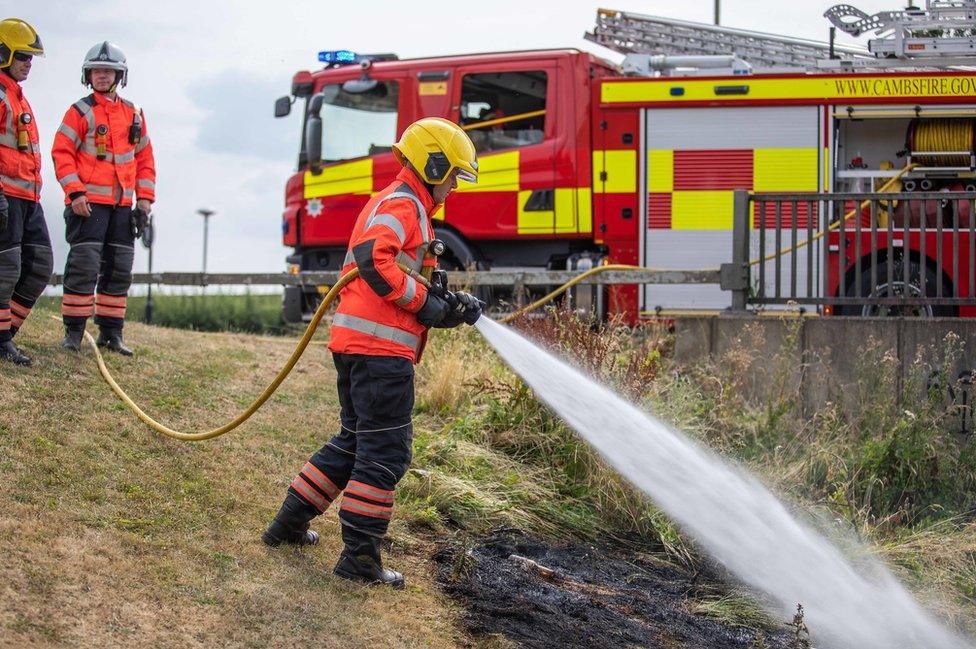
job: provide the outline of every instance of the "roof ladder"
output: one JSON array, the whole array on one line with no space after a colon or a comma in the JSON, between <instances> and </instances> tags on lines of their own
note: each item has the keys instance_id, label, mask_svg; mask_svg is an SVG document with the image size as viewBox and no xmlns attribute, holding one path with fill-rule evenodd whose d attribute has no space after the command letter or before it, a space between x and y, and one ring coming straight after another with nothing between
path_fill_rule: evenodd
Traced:
<instances>
[{"instance_id":1,"label":"roof ladder","mask_svg":"<svg viewBox=\"0 0 976 649\"><path fill-rule=\"evenodd\" d=\"M830 58L830 45L821 42L738 29L606 9L598 9L595 29L583 37L624 55L648 55L652 57L666 55L694 57L731 55L748 63L752 69L809 69L818 67L818 61ZM836 46L833 53L850 58L869 58L869 53L861 48ZM632 71L639 71L636 66L630 65Z\"/></svg>"}]
</instances>

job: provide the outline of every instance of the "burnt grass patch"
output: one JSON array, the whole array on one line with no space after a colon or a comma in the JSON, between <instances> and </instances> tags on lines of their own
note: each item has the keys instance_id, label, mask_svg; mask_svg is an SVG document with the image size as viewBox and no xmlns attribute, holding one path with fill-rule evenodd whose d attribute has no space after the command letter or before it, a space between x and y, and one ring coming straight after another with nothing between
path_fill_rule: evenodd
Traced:
<instances>
[{"instance_id":1,"label":"burnt grass patch","mask_svg":"<svg viewBox=\"0 0 976 649\"><path fill-rule=\"evenodd\" d=\"M756 629L728 624L694 612L690 599L700 588L700 576L655 563L630 551L572 543L554 545L532 538L517 529L497 530L472 547L450 544L435 555L441 585L447 593L461 602L465 609L464 622L468 631L475 636L500 634L520 646L530 648L571 647L631 648L636 646L675 649L767 648L784 649L796 647L794 634L786 629Z\"/></svg>"}]
</instances>

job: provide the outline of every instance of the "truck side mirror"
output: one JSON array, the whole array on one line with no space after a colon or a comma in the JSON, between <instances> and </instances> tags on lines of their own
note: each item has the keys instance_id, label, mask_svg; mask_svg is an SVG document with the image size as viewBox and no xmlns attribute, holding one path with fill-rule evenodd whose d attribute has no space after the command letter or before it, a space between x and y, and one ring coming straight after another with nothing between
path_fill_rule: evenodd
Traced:
<instances>
[{"instance_id":1,"label":"truck side mirror","mask_svg":"<svg viewBox=\"0 0 976 649\"><path fill-rule=\"evenodd\" d=\"M309 100L306 128L306 147L308 166L313 175L319 175L321 171L322 159L322 124L320 112L324 99L322 93L317 93Z\"/></svg>"},{"instance_id":2,"label":"truck side mirror","mask_svg":"<svg viewBox=\"0 0 976 649\"><path fill-rule=\"evenodd\" d=\"M292 100L289 96L282 96L275 101L274 114L276 118L284 117L290 114L291 110Z\"/></svg>"}]
</instances>

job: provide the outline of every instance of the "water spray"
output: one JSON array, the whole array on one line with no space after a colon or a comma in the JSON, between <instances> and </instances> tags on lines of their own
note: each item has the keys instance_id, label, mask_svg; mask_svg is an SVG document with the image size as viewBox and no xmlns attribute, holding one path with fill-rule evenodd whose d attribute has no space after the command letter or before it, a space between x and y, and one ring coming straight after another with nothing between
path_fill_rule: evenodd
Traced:
<instances>
[{"instance_id":1,"label":"water spray","mask_svg":"<svg viewBox=\"0 0 976 649\"><path fill-rule=\"evenodd\" d=\"M549 407L710 554L744 582L772 599L772 613L787 621L802 602L804 621L815 634L818 647L872 649L919 648L961 649L972 645L949 631L919 607L908 592L866 548L856 548L856 563L815 531L792 516L778 499L752 475L645 413L632 404L503 325L483 317L474 325L504 360Z\"/></svg>"}]
</instances>

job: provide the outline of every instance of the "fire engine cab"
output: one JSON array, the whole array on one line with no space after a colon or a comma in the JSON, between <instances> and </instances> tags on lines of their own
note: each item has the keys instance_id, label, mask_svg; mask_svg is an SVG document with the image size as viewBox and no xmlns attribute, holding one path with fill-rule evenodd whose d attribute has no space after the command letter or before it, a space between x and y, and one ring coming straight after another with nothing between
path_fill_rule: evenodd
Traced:
<instances>
[{"instance_id":1,"label":"fire engine cab","mask_svg":"<svg viewBox=\"0 0 976 649\"><path fill-rule=\"evenodd\" d=\"M481 269L529 267L572 270L610 262L668 269L716 268L731 259L734 189L758 192L871 192L894 180L898 190L955 191L976 190L976 73L970 70L976 45L976 28L976 0L927 0L926 8L867 15L843 4L824 14L837 28L856 36L871 30L879 33L866 50L748 31L607 10L598 11L596 28L585 37L625 56L622 66L574 49L508 52L402 60L391 54L361 55L346 51L321 52L322 70L294 74L290 95L276 102L276 116L287 115L296 99L304 100L304 116L297 172L286 183L283 242L295 251L286 260L293 271L339 270L355 218L371 196L391 181L399 169L390 148L408 124L424 116L441 116L464 126L478 149L480 174L477 185L462 184L435 217L435 231L448 247L442 266ZM671 309L723 310L731 299L718 286L612 286L605 305L630 319ZM880 248L899 246L929 278L927 291L938 283L957 296L974 296L966 272L940 266L942 278L926 270L936 250L951 244L934 239L920 256L917 236L879 242ZM837 233L794 250L802 270L809 254L818 259L815 295L836 294L853 281L850 272L829 273L823 259L837 254ZM289 286L284 299L286 321L301 321L316 308L317 292ZM963 270L972 267L969 207L954 216L961 224L951 240ZM805 230L807 219L837 219L823 204L801 204L791 226ZM773 217L757 212L751 218L752 230L774 227ZM936 219L935 214L912 215L893 208L891 219ZM975 307L959 306L951 314L976 315ZM845 258L837 268L853 268L863 261Z\"/></svg>"}]
</instances>

